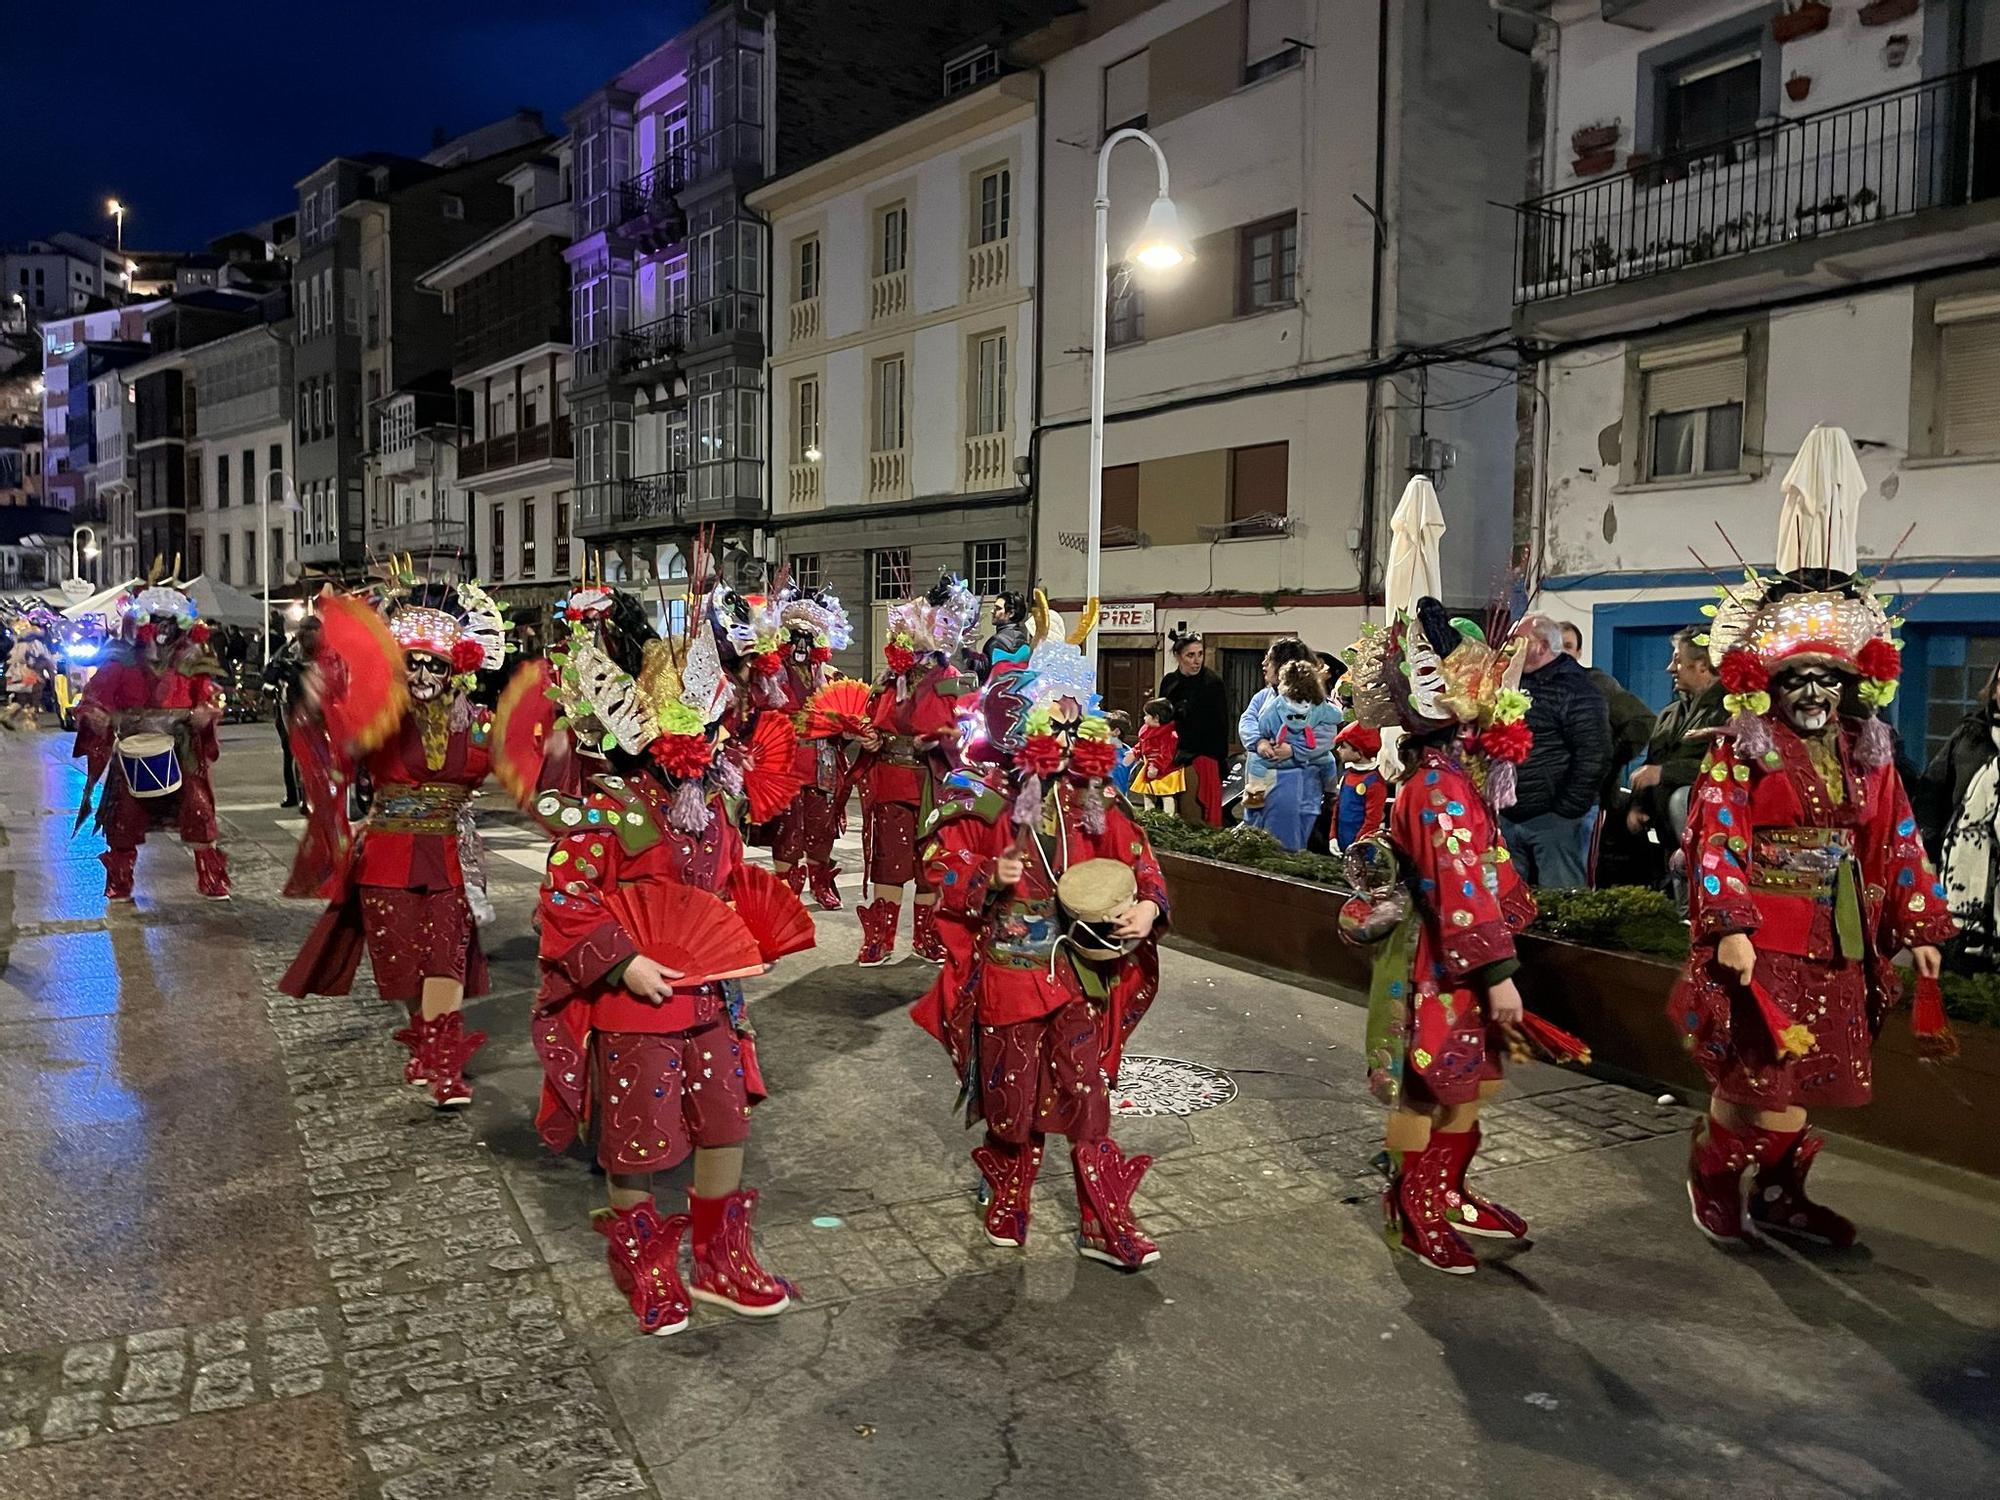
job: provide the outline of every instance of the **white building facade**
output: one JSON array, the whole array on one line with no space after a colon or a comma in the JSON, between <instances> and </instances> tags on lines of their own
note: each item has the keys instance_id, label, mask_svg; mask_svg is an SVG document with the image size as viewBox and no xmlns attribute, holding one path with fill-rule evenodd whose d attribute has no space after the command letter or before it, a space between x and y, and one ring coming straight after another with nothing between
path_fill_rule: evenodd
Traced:
<instances>
[{"instance_id":1,"label":"white building facade","mask_svg":"<svg viewBox=\"0 0 2000 1500\"><path fill-rule=\"evenodd\" d=\"M1589 657L1656 705L1665 702L1668 642L1740 569L1731 548L1759 566L1773 562L1782 476L1814 424L1839 425L1854 439L1871 488L1860 527L1863 570L1883 570L1908 613L1904 684L1893 713L1908 755L1921 763L1949 734L2000 660L2000 523L1991 498L2000 479L2000 273L1986 265L2000 236L2000 182L1990 166L2000 135L1988 121L2000 78L2000 18L1989 5L1929 4L1870 25L1855 5L1834 5L1823 30L1740 0L1654 1L1607 21L1597 5L1556 3L1539 52L1550 108L1542 196L1522 206L1517 244L1517 331L1539 349L1532 406L1533 579L1542 607L1581 626Z\"/></svg>"},{"instance_id":2,"label":"white building facade","mask_svg":"<svg viewBox=\"0 0 2000 1500\"><path fill-rule=\"evenodd\" d=\"M292 450L294 416L290 324L257 325L187 351L184 365L195 392L197 441L189 444L190 462L200 470L200 483L189 486L184 576L208 575L249 593L282 592L298 552Z\"/></svg>"}]
</instances>

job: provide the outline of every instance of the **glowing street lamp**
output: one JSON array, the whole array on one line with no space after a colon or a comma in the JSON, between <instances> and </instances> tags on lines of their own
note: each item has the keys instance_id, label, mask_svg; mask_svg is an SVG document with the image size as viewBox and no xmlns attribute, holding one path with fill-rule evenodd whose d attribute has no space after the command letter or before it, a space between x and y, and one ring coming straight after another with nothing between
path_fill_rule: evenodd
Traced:
<instances>
[{"instance_id":1,"label":"glowing street lamp","mask_svg":"<svg viewBox=\"0 0 2000 1500\"><path fill-rule=\"evenodd\" d=\"M116 226L116 252L123 259L122 242L122 234L123 220L127 210L120 200L113 198L108 201L107 210L114 218Z\"/></svg>"}]
</instances>

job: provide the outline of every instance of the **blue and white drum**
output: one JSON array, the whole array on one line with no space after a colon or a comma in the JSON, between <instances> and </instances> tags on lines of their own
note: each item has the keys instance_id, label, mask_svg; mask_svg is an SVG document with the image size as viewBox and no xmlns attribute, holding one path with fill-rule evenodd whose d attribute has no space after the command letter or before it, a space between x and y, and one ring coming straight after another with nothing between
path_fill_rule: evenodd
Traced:
<instances>
[{"instance_id":1,"label":"blue and white drum","mask_svg":"<svg viewBox=\"0 0 2000 1500\"><path fill-rule=\"evenodd\" d=\"M174 739L167 734L149 733L123 737L117 743L116 751L122 774L132 795L141 799L163 797L179 792L182 787L182 774Z\"/></svg>"}]
</instances>

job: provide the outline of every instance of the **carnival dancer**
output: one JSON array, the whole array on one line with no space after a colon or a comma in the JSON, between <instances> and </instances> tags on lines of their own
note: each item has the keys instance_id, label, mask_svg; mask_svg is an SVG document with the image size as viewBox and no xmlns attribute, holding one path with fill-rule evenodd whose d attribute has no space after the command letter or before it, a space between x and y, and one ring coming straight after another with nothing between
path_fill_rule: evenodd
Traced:
<instances>
[{"instance_id":1,"label":"carnival dancer","mask_svg":"<svg viewBox=\"0 0 2000 1500\"><path fill-rule=\"evenodd\" d=\"M927 594L893 607L888 613L887 669L869 701L867 722L853 737L861 748L853 773L862 793L864 859L872 900L857 910L864 931L858 966L878 966L891 961L905 890L916 882L913 949L926 962L944 963L947 955L936 926L937 891L924 881L917 855L918 821L934 799L937 782L950 768L948 746L957 740L957 700L973 686L953 663L978 615L978 600L955 575L943 575Z\"/></svg>"},{"instance_id":2,"label":"carnival dancer","mask_svg":"<svg viewBox=\"0 0 2000 1500\"><path fill-rule=\"evenodd\" d=\"M912 1011L915 1021L945 1045L958 1072L969 1119L984 1122L986 1140L971 1154L985 1182L984 1229L990 1244L1018 1248L1027 1238L1032 1188L1049 1133L1069 1137L1080 1219L1079 1253L1132 1271L1156 1262L1160 1252L1135 1219L1130 1200L1152 1159L1125 1155L1110 1134L1110 1102L1124 1045L1158 991L1157 942L1169 897L1146 835L1106 788L1116 756L1086 657L1070 642L1044 637L1025 666L998 663L967 722L964 769L951 774L930 820L923 848L927 881L941 893L943 920L970 932L970 962L950 965Z\"/></svg>"},{"instance_id":3,"label":"carnival dancer","mask_svg":"<svg viewBox=\"0 0 2000 1500\"><path fill-rule=\"evenodd\" d=\"M74 754L86 757L87 783L74 826L80 828L91 807L91 790L104 781L96 822L105 839L106 898L113 901L131 900L137 851L151 829L172 824L194 856L199 893L213 900L230 896L228 865L219 837L210 769L220 753L215 727L223 715L222 665L208 649L208 626L197 621L194 603L175 585L156 582L127 593L117 602L120 640L108 649L79 706Z\"/></svg>"},{"instance_id":4,"label":"carnival dancer","mask_svg":"<svg viewBox=\"0 0 2000 1500\"><path fill-rule=\"evenodd\" d=\"M765 1094L739 978L812 941L812 920L784 883L744 860L737 817L765 822L795 794L793 725L783 712L755 713L740 701L752 666L729 651L725 590L694 604L689 636L659 641L630 597L597 589L574 593L564 609L572 634L554 650L557 701L589 773L576 797L545 791L534 811L555 838L539 908L542 985L535 1005L534 1042L545 1072L538 1128L550 1150L565 1151L588 1128L609 1183L609 1207L594 1215L611 1274L647 1334L672 1334L688 1326L691 1294L678 1265L681 1236L692 1228L693 1297L747 1316L771 1316L789 1307L795 1289L759 1264L750 1236L758 1194L741 1186L750 1110ZM655 1203L653 1175L675 1167L693 1152L689 1213L663 1216Z\"/></svg>"},{"instance_id":5,"label":"carnival dancer","mask_svg":"<svg viewBox=\"0 0 2000 1500\"><path fill-rule=\"evenodd\" d=\"M50 644L53 619L43 610L23 614L18 623L17 633L5 661L6 708L0 711L0 725L13 730L36 727L48 681L60 669Z\"/></svg>"},{"instance_id":6,"label":"carnival dancer","mask_svg":"<svg viewBox=\"0 0 2000 1500\"><path fill-rule=\"evenodd\" d=\"M841 868L832 861L834 843L841 831L848 788L847 763L840 744L831 738L811 739L800 737L796 768L804 782L796 799L778 818L772 834L773 867L797 894L809 883L815 903L825 911L843 908L837 881ZM787 638L783 706L797 718L816 694L840 676L832 664L833 652L847 649L851 639L848 619L837 597L829 591L788 589L779 594L778 609Z\"/></svg>"},{"instance_id":7,"label":"carnival dancer","mask_svg":"<svg viewBox=\"0 0 2000 1500\"><path fill-rule=\"evenodd\" d=\"M1955 934L1944 892L1923 850L1880 711L1893 698L1902 662L1886 603L1857 572L1858 501L1865 485L1844 433L1821 427L1811 434L1786 480L1776 571L1724 589L1707 640L1734 715L1717 735L1696 784L1684 839L1693 940L1688 965L1668 1009L1712 1083L1712 1102L1691 1146L1688 1188L1695 1223L1712 1241L1733 1242L1774 1233L1841 1248L1855 1242L1853 1223L1807 1196L1806 1178L1822 1143L1806 1126L1810 1108L1864 1106L1872 1095L1872 1041L1903 988L1892 958L1908 947L1922 986L1938 978L1941 945ZM1806 466L1847 478L1816 502ZM1917 1027L1919 1044L1948 1035L1941 1014Z\"/></svg>"},{"instance_id":8,"label":"carnival dancer","mask_svg":"<svg viewBox=\"0 0 2000 1500\"><path fill-rule=\"evenodd\" d=\"M328 906L279 985L290 996L348 994L365 947L382 1001L405 1007L408 1023L394 1035L409 1051L404 1081L426 1087L436 1108L464 1108L474 1097L464 1069L486 1034L464 1029L463 1000L488 992L488 970L478 937L475 907L483 904L477 836L470 828L471 799L502 761L517 796L531 789L539 771L540 737L531 726L522 741L508 740L507 725L541 712L543 673L531 662L510 684L501 719L468 699L478 674L504 665L507 632L501 608L475 587L419 580L406 571L393 579L381 613L358 596L322 598L319 649L290 731L310 814L286 895L327 897ZM375 790L368 816L350 830L342 787L361 771Z\"/></svg>"}]
</instances>

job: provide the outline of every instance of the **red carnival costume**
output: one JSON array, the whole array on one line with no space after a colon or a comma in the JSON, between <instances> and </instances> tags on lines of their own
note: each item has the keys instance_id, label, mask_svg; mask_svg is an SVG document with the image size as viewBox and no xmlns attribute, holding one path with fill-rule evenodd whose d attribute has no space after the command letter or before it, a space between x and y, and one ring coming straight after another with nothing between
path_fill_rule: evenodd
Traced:
<instances>
[{"instance_id":1,"label":"red carnival costume","mask_svg":"<svg viewBox=\"0 0 2000 1500\"><path fill-rule=\"evenodd\" d=\"M175 587L153 584L120 600L124 643L111 649L87 687L77 713L78 729L73 753L86 758L88 780L75 826L80 827L90 808L90 793L102 779L104 786L96 823L105 838L106 897L114 901L131 900L137 851L151 829L172 825L194 853L199 893L214 900L230 895L227 859L220 847L210 769L220 753L215 728L223 713L222 666L207 648L207 627L196 623L193 603Z\"/></svg>"},{"instance_id":2,"label":"red carnival costume","mask_svg":"<svg viewBox=\"0 0 2000 1500\"><path fill-rule=\"evenodd\" d=\"M885 964L892 958L904 887L916 880L913 949L924 960L941 964L947 956L935 922L936 891L926 883L917 855L917 829L951 763L948 746L957 739L958 699L974 685L952 663L978 617L978 601L956 577L945 576L924 596L895 607L889 612L888 669L870 697L865 726L854 736L863 748L853 771L862 793L864 857L873 900L858 909L864 941L856 962L863 967Z\"/></svg>"},{"instance_id":3,"label":"red carnival costume","mask_svg":"<svg viewBox=\"0 0 2000 1500\"><path fill-rule=\"evenodd\" d=\"M833 846L843 827L848 789L847 764L839 743L831 739L800 737L795 768L803 784L797 797L775 822L772 847L774 866L796 893L809 886L820 909L837 911L843 907L837 884L840 868L832 862ZM833 652L846 649L850 640L848 620L837 598L827 590L787 591L778 598L780 619L787 636L783 707L800 721L813 697L839 677L832 665Z\"/></svg>"},{"instance_id":4,"label":"red carnival costume","mask_svg":"<svg viewBox=\"0 0 2000 1500\"><path fill-rule=\"evenodd\" d=\"M355 597L323 600L317 709L302 711L292 730L311 817L285 894L326 897L330 903L280 984L293 997L348 994L365 947L381 999L406 1008L410 1024L395 1035L411 1052L404 1079L428 1087L438 1107L462 1107L473 1098L463 1069L486 1035L463 1029L462 1001L487 993L488 976L468 889L468 857L477 860L477 836L470 831L470 800L494 769L501 739L513 740L508 783L525 790L538 776L544 723L517 732L521 718L543 719L543 669L531 663L513 681L501 712L516 734L496 733L496 716L465 697L476 671L497 669L505 659L505 627L499 608L469 584L456 589L404 581L409 593L391 601L386 625L369 604ZM357 829L346 825L345 785L358 768L375 789L369 815Z\"/></svg>"},{"instance_id":5,"label":"red carnival costume","mask_svg":"<svg viewBox=\"0 0 2000 1500\"><path fill-rule=\"evenodd\" d=\"M953 960L912 1012L917 1022L945 1045L961 1078L969 1116L985 1122L986 1141L971 1154L986 1183L985 1233L995 1246L1021 1246L1028 1231L1031 1191L1050 1132L1069 1136L1080 1213L1080 1254L1134 1270L1158 1260L1158 1249L1132 1216L1131 1198L1151 1159L1125 1156L1110 1135L1110 1101L1124 1045L1158 991L1157 925L1167 914L1168 894L1147 838L1106 787L1118 748L1097 710L1088 661L1059 638L1036 648L1027 664L996 663L968 730L968 759L999 761L949 776L924 841L925 877L940 893L941 922L967 938L950 944ZM1117 888L1103 911L1080 912L1058 905L1108 874Z\"/></svg>"},{"instance_id":6,"label":"red carnival costume","mask_svg":"<svg viewBox=\"0 0 2000 1500\"><path fill-rule=\"evenodd\" d=\"M811 919L784 885L745 861L737 820L767 821L797 793L792 724L777 710L756 718L754 731L728 739L720 726L729 718L754 664L736 655L724 666L730 620L752 604L717 590L686 641L654 640L633 600L592 589L570 599L572 638L556 652L556 694L581 749L617 761L573 796L544 791L534 812L555 838L539 908L542 982L535 1006L534 1039L545 1073L538 1129L551 1150L563 1151L588 1133L610 1182L613 1205L596 1216L612 1276L647 1334L670 1334L688 1326L691 1293L679 1270L680 1237L692 1229L693 1297L753 1317L787 1308L795 1290L759 1265L750 1238L757 1194L739 1184L751 1107L765 1095L738 977L812 941ZM689 1215L660 1216L652 1197L651 1175L676 1165L695 1153Z\"/></svg>"},{"instance_id":7,"label":"red carnival costume","mask_svg":"<svg viewBox=\"0 0 2000 1500\"><path fill-rule=\"evenodd\" d=\"M1873 714L1892 699L1901 662L1886 607L1854 572L1851 511L1804 527L1792 513L1802 501L1795 464L1781 529L1780 572L1725 591L1708 639L1734 718L1719 732L1695 787L1684 841L1693 939L1688 965L1669 1011L1713 1085L1713 1103L1690 1151L1689 1192L1696 1224L1712 1239L1731 1242L1771 1231L1840 1247L1854 1242L1854 1225L1806 1197L1805 1178L1821 1142L1804 1128L1809 1107L1860 1107L1872 1097L1872 1041L1903 987L1892 957L1909 947L1926 979L1936 979L1940 946L1956 933L1894 764L1888 728ZM1800 455L1827 444L1838 463L1845 436L1818 428Z\"/></svg>"}]
</instances>

